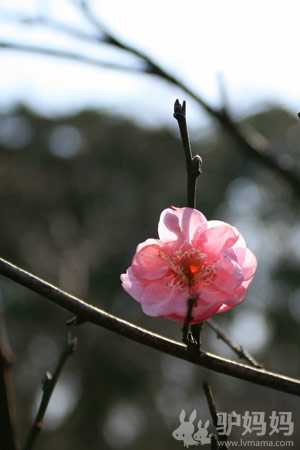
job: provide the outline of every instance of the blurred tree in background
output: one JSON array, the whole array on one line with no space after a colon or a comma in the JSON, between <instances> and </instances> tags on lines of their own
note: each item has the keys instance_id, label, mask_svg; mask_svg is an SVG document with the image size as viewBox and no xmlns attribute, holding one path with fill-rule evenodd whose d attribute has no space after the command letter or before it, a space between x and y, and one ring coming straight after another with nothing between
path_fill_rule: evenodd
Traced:
<instances>
[{"instance_id":1,"label":"blurred tree in background","mask_svg":"<svg viewBox=\"0 0 300 450\"><path fill-rule=\"evenodd\" d=\"M111 313L161 334L180 340L181 328L179 324L144 316L138 304L122 291L119 278L131 261L136 245L149 237L156 237L159 213L169 205L182 206L186 204L184 159L175 121L173 130L149 131L127 121L85 110L77 115L49 120L21 106L0 117L0 240L1 256L70 292ZM109 449L172 449L178 445L170 435L177 426L180 411L197 409L203 421L210 417L202 390L202 382L208 379L214 392L218 408L226 412L265 411L268 417L272 411L292 411L295 431L292 437L295 445L300 444L298 398L221 375L159 353L107 331L85 324L72 330L79 339L78 350L69 361L60 379L46 416L46 425L36 446L40 449L88 450ZM240 344L244 345L266 368L299 378L300 252L299 198L287 183L245 153L217 126L211 133L192 142L194 153L200 154L204 161L203 172L198 183L197 207L210 219L223 219L238 227L258 258L259 269L245 302L238 308L216 317L216 321ZM16 429L19 442L23 442L34 416L41 393L40 382L43 373L54 366L68 330L65 325L71 314L1 277L0 283L1 311L5 318L8 342L13 355L12 380L17 420ZM289 112L275 108L248 118L245 122L251 124L270 140L280 155L282 166L300 165L300 124ZM236 356L205 327L203 339L203 348L237 360ZM283 439L277 435L272 439Z\"/></svg>"}]
</instances>

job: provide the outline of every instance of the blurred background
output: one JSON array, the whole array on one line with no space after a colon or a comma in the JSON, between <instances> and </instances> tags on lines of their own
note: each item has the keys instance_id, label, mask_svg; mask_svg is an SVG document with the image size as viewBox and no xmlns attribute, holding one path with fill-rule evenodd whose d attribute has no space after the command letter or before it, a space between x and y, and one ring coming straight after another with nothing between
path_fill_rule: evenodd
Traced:
<instances>
[{"instance_id":1,"label":"blurred background","mask_svg":"<svg viewBox=\"0 0 300 450\"><path fill-rule=\"evenodd\" d=\"M214 319L230 336L249 351L269 370L299 378L300 252L299 193L285 180L247 153L182 89L149 72L149 62L107 40L108 36L145 53L169 73L179 79L216 109L227 108L239 125L251 125L269 141L282 167L300 172L299 69L297 62L297 1L286 1L284 7L272 2L204 1L143 3L135 1L0 1L0 206L0 248L2 257L94 305L143 327L176 340L181 340L181 325L167 321L143 316L139 305L121 289L120 276L129 266L137 244L150 237L157 237L158 216L168 205L183 206L187 203L184 158L176 121L172 117L175 98L187 99L187 113L193 151L203 157L203 173L198 181L197 206L209 219L225 220L238 227L258 259L259 268L246 300L241 306ZM72 330L79 340L78 351L68 360L47 411L45 428L39 437L35 448L72 450L125 449L182 449L182 443L174 440L170 434L179 424L179 412L196 409L200 420L211 419L202 389L202 381L209 381L219 410L227 412L264 411L267 419L272 411L291 411L296 430L290 438L280 434L262 436L262 440L293 440L295 446L300 443L299 418L299 400L295 397L212 372L162 354L92 325L85 324ZM13 362L10 371L17 443L22 444L35 415L41 395L41 378L47 370L53 371L69 330L64 324L72 315L57 306L1 277L0 282L1 342ZM239 360L207 327L203 333L203 348L233 360ZM230 435L232 439L241 437L241 426ZM260 439L253 433L242 439Z\"/></svg>"}]
</instances>

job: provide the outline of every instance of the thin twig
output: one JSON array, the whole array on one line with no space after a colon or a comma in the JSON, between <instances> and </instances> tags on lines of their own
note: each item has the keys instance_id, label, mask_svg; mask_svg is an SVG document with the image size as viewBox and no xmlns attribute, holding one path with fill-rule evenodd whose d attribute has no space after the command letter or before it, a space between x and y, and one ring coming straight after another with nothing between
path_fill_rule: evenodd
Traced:
<instances>
[{"instance_id":1,"label":"thin twig","mask_svg":"<svg viewBox=\"0 0 300 450\"><path fill-rule=\"evenodd\" d=\"M23 450L30 450L32 449L36 439L44 425L44 417L50 400L56 384L61 373L64 365L69 356L75 351L77 344L77 338L72 338L69 334L67 343L60 357L52 377L52 375L48 372L45 375L43 382L43 393L40 405L35 419L33 425L30 430L28 436L24 445Z\"/></svg>"},{"instance_id":2,"label":"thin twig","mask_svg":"<svg viewBox=\"0 0 300 450\"><path fill-rule=\"evenodd\" d=\"M14 431L14 408L13 399L9 374L9 368L12 362L12 358L5 341L6 341L4 334L4 319L3 314L0 313L0 430L1 448L5 448L7 450L16 450Z\"/></svg>"},{"instance_id":3,"label":"thin twig","mask_svg":"<svg viewBox=\"0 0 300 450\"><path fill-rule=\"evenodd\" d=\"M199 155L194 156L193 158L192 154L188 132L186 118L186 103L187 102L183 101L182 106L177 98L174 105L174 112L173 117L177 120L179 127L182 141L184 149L186 162L187 180L187 206L192 208L196 208L196 188L197 178L201 173L201 167L202 161Z\"/></svg>"},{"instance_id":4,"label":"thin twig","mask_svg":"<svg viewBox=\"0 0 300 450\"><path fill-rule=\"evenodd\" d=\"M30 26L43 26L66 35L72 37L81 41L95 42L97 43L104 42L104 38L99 33L95 35L89 34L82 31L82 30L61 22L41 16L33 17L26 17L20 16L15 18L20 21L20 23Z\"/></svg>"},{"instance_id":5,"label":"thin twig","mask_svg":"<svg viewBox=\"0 0 300 450\"><path fill-rule=\"evenodd\" d=\"M24 44L13 42L0 41L0 48L4 49L11 50L26 52L48 56L71 60L82 63L103 68L105 69L122 71L131 72L135 72L138 70L135 68L115 63L109 62L104 61L83 55L79 53L70 51L37 46L29 44Z\"/></svg>"},{"instance_id":6,"label":"thin twig","mask_svg":"<svg viewBox=\"0 0 300 450\"><path fill-rule=\"evenodd\" d=\"M188 351L185 345L168 339L162 336L150 332L121 319L111 315L65 292L28 272L21 269L11 263L0 258L0 273L6 277L66 309L79 317L81 323L88 322L107 329L142 344L165 353L218 372L277 390L295 395L300 396L300 381L292 378L260 369L251 367L225 359L209 353L203 352L192 352Z\"/></svg>"},{"instance_id":7,"label":"thin twig","mask_svg":"<svg viewBox=\"0 0 300 450\"><path fill-rule=\"evenodd\" d=\"M222 448L229 449L229 447L226 441L227 441L227 436L219 435L217 425L218 427L218 415L217 410L210 386L206 380L203 384L203 388L207 401L212 419L214 425L216 429L218 437L218 443L221 443L221 446L218 448Z\"/></svg>"},{"instance_id":8,"label":"thin twig","mask_svg":"<svg viewBox=\"0 0 300 450\"><path fill-rule=\"evenodd\" d=\"M182 340L187 346L188 350L193 350L191 351L199 352L201 348L201 341L200 337L203 326L203 322L190 325L193 319L192 312L196 299L188 299L187 304L187 311L185 319L182 330L183 334ZM189 330L190 327L190 332Z\"/></svg>"},{"instance_id":9,"label":"thin twig","mask_svg":"<svg viewBox=\"0 0 300 450\"><path fill-rule=\"evenodd\" d=\"M218 72L216 75L217 79L217 84L219 89L220 99L221 101L223 114L227 115L229 118L229 107L228 94L224 78L224 74L222 72Z\"/></svg>"},{"instance_id":10,"label":"thin twig","mask_svg":"<svg viewBox=\"0 0 300 450\"><path fill-rule=\"evenodd\" d=\"M216 334L218 339L219 338L220 339L230 347L239 357L240 358L245 360L254 367L261 368L263 367L262 364L257 361L256 360L252 355L243 348L243 346L235 344L229 336L211 319L210 319L205 322Z\"/></svg>"},{"instance_id":11,"label":"thin twig","mask_svg":"<svg viewBox=\"0 0 300 450\"><path fill-rule=\"evenodd\" d=\"M206 396L207 401L212 419L214 426L216 427L218 423L218 416L214 400L212 394L211 389L207 381L206 380L203 384L203 389Z\"/></svg>"}]
</instances>

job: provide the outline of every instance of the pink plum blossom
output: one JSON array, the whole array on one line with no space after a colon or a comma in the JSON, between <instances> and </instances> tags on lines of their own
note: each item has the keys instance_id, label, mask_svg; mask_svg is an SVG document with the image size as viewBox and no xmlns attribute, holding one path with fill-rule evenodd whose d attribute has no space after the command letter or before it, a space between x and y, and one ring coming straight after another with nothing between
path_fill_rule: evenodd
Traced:
<instances>
[{"instance_id":1,"label":"pink plum blossom","mask_svg":"<svg viewBox=\"0 0 300 450\"><path fill-rule=\"evenodd\" d=\"M192 324L202 322L215 314L230 310L242 302L253 279L257 264L256 256L246 247L245 240L236 228L224 222L212 220L208 221L200 211L188 207L182 208L170 207L162 212L158 226L159 239L149 239L138 245L131 265L125 273L121 275L122 286L132 297L140 303L145 314L152 316L158 316L168 318L180 322L184 322L187 311L187 303L189 299L195 299L192 315Z\"/></svg>"}]
</instances>

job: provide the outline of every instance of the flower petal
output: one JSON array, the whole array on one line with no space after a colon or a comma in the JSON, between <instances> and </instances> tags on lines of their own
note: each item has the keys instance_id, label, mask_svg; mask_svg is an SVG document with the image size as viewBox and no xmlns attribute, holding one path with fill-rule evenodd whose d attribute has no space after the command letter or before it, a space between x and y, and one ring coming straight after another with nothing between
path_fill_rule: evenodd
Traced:
<instances>
[{"instance_id":1,"label":"flower petal","mask_svg":"<svg viewBox=\"0 0 300 450\"><path fill-rule=\"evenodd\" d=\"M230 293L236 289L241 285L244 280L244 274L242 269L237 263L237 262L230 258L227 254L223 254L221 258L214 268L216 273L214 278L212 282L213 286L218 287L221 291L225 292Z\"/></svg>"},{"instance_id":2,"label":"flower petal","mask_svg":"<svg viewBox=\"0 0 300 450\"><path fill-rule=\"evenodd\" d=\"M201 212L191 208L180 208L170 207L162 212L158 226L158 230L159 236L162 241L172 241L177 240L191 242L192 239L196 231L203 230L207 228L207 220Z\"/></svg>"},{"instance_id":3,"label":"flower petal","mask_svg":"<svg viewBox=\"0 0 300 450\"><path fill-rule=\"evenodd\" d=\"M165 276L169 269L169 264L167 259L163 257L163 253L162 244L158 241L153 240L149 240L137 247L137 251L133 259L132 264L132 269L136 277L139 277L148 280L155 280L164 276Z\"/></svg>"},{"instance_id":4,"label":"flower petal","mask_svg":"<svg viewBox=\"0 0 300 450\"><path fill-rule=\"evenodd\" d=\"M197 233L193 241L193 245L196 247L200 247L203 253L205 253L208 257L209 261L215 261L219 258L221 253L227 249L231 248L235 244L239 238L239 232L233 227L225 223L208 229L199 234Z\"/></svg>"},{"instance_id":5,"label":"flower petal","mask_svg":"<svg viewBox=\"0 0 300 450\"><path fill-rule=\"evenodd\" d=\"M191 324L199 323L204 321L205 320L206 320L217 312L219 308L219 304L216 304L212 306L211 304L206 304L201 302L201 299L198 299L196 307L193 308L192 315L193 319L191 322Z\"/></svg>"},{"instance_id":6,"label":"flower petal","mask_svg":"<svg viewBox=\"0 0 300 450\"><path fill-rule=\"evenodd\" d=\"M122 286L125 291L132 296L135 300L139 301L145 286L145 284L143 280L139 280L134 274L132 270L132 267L129 267L125 273L121 275Z\"/></svg>"},{"instance_id":7,"label":"flower petal","mask_svg":"<svg viewBox=\"0 0 300 450\"><path fill-rule=\"evenodd\" d=\"M244 280L248 280L253 277L257 267L257 260L254 254L247 248L243 248L241 247L237 248L233 248L228 250L227 252L228 256L236 260L243 269L244 276Z\"/></svg>"},{"instance_id":8,"label":"flower petal","mask_svg":"<svg viewBox=\"0 0 300 450\"><path fill-rule=\"evenodd\" d=\"M229 297L226 300L220 307L217 312L217 313L221 313L229 310L240 304L244 299L246 295L246 288L242 285Z\"/></svg>"},{"instance_id":9,"label":"flower petal","mask_svg":"<svg viewBox=\"0 0 300 450\"><path fill-rule=\"evenodd\" d=\"M189 293L187 288L182 289L178 289L165 283L162 279L155 283L149 283L145 288L142 294L141 299L142 308L145 313L151 316L169 317L169 316L174 314L179 315L184 319L187 309L187 301L189 297Z\"/></svg>"}]
</instances>

